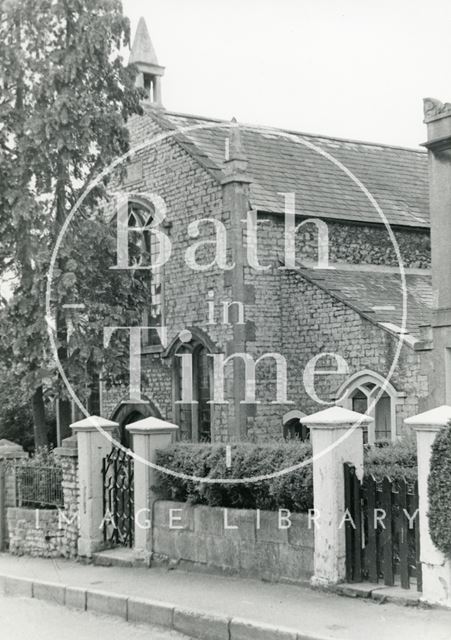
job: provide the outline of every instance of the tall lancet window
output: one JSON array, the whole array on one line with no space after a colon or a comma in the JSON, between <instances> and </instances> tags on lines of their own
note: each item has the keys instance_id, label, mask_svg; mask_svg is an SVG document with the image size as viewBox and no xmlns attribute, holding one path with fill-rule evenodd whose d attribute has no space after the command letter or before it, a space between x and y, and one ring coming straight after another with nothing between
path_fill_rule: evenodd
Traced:
<instances>
[{"instance_id":1,"label":"tall lancet window","mask_svg":"<svg viewBox=\"0 0 451 640\"><path fill-rule=\"evenodd\" d=\"M207 347L194 338L191 342L182 344L176 350L173 357L174 377L175 412L176 423L180 426L180 438L187 441L198 442L211 442L212 405L209 404L211 387L212 365L211 358L208 357L209 351ZM182 390L183 384L183 375L190 375L191 381L193 402L182 402L183 398ZM189 367L182 375L182 356L189 355Z\"/></svg>"},{"instance_id":2,"label":"tall lancet window","mask_svg":"<svg viewBox=\"0 0 451 640\"><path fill-rule=\"evenodd\" d=\"M143 318L143 326L154 327L162 327L162 277L161 268L154 265L158 263L160 252L160 244L155 233L151 233L150 226L153 220L154 212L152 206L131 200L128 211L128 223L130 230L128 235L129 241L129 248L130 264L140 267L154 266L148 272L150 280L150 299ZM161 344L160 338L156 330L150 329L143 336L145 346L159 348Z\"/></svg>"}]
</instances>

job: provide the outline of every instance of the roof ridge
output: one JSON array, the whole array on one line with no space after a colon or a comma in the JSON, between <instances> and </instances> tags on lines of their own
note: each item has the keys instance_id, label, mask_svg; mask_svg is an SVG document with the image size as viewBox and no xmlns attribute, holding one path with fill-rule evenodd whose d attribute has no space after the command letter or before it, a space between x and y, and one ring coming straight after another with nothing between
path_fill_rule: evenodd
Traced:
<instances>
[{"instance_id":1,"label":"roof ridge","mask_svg":"<svg viewBox=\"0 0 451 640\"><path fill-rule=\"evenodd\" d=\"M240 121L240 126L245 129L247 127L251 128L284 133L310 138L317 138L336 141L375 147L395 149L417 153L424 157L427 153L427 150L423 148L417 148L400 145L395 145L386 143L360 140L352 138L347 138L316 133L309 133L302 131L268 125L256 124ZM171 116L180 117L210 122L223 123L229 123L224 119L205 116L174 111L166 110L166 115Z\"/></svg>"}]
</instances>

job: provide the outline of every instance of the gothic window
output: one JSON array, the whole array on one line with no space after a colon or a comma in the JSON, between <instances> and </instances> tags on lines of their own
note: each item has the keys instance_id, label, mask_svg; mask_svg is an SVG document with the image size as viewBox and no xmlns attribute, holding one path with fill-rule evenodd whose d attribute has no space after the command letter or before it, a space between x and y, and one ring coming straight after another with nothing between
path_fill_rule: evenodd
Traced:
<instances>
[{"instance_id":1,"label":"gothic window","mask_svg":"<svg viewBox=\"0 0 451 640\"><path fill-rule=\"evenodd\" d=\"M359 413L365 413L372 417L375 421L364 427L364 442L371 444L378 441L394 440L397 434L396 415L396 404L400 402L400 396L391 384L386 384L382 376L373 372L366 371L355 375L344 385L337 395L343 399L343 405Z\"/></svg>"},{"instance_id":2,"label":"gothic window","mask_svg":"<svg viewBox=\"0 0 451 640\"><path fill-rule=\"evenodd\" d=\"M153 211L150 205L140 203L135 201L129 202L128 221L130 231L128 235L129 239L129 246L130 264L140 267L155 265L159 258L160 250L159 242L155 233L151 233L150 228L153 218ZM147 272L151 280L150 291L150 299L148 307L144 313L143 326L156 327L162 327L162 279L161 268L155 267ZM155 330L150 330L144 334L144 346L159 347L161 343L158 334Z\"/></svg>"},{"instance_id":3,"label":"gothic window","mask_svg":"<svg viewBox=\"0 0 451 640\"><path fill-rule=\"evenodd\" d=\"M175 410L176 422L180 428L180 438L187 441L198 442L211 442L211 403L209 405L211 385L211 365L208 348L198 341L194 340L189 343L181 345L175 353L173 358L175 391ZM182 354L189 354L189 366L187 375L191 375L192 393L192 402L182 402Z\"/></svg>"}]
</instances>

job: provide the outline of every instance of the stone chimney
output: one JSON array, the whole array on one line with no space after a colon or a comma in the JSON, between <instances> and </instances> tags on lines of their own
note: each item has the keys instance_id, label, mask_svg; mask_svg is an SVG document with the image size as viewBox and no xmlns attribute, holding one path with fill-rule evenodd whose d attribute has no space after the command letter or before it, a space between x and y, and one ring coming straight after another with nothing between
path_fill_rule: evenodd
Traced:
<instances>
[{"instance_id":1,"label":"stone chimney","mask_svg":"<svg viewBox=\"0 0 451 640\"><path fill-rule=\"evenodd\" d=\"M427 97L424 101L424 121L427 126L427 142L423 145L428 149L429 163L429 178L431 234L432 274L433 302L432 331L433 348L429 365L429 387L430 395L428 401L429 409L445 404L451 404L451 105Z\"/></svg>"},{"instance_id":2,"label":"stone chimney","mask_svg":"<svg viewBox=\"0 0 451 640\"><path fill-rule=\"evenodd\" d=\"M146 101L158 107L162 107L162 98L161 79L164 74L165 68L159 65L155 50L149 34L145 20L142 16L139 21L133 42L129 59L129 64L135 64L139 71L136 81L137 86L144 88L147 94Z\"/></svg>"}]
</instances>

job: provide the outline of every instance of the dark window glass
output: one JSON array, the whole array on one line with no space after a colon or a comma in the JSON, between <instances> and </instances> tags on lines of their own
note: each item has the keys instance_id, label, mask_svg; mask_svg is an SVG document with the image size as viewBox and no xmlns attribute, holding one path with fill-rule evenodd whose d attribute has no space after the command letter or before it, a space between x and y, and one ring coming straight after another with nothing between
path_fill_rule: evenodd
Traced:
<instances>
[{"instance_id":1,"label":"dark window glass","mask_svg":"<svg viewBox=\"0 0 451 640\"><path fill-rule=\"evenodd\" d=\"M391 401L389 396L385 393L384 393L377 402L375 409L375 440L387 440L391 439Z\"/></svg>"},{"instance_id":2,"label":"dark window glass","mask_svg":"<svg viewBox=\"0 0 451 640\"><path fill-rule=\"evenodd\" d=\"M209 442L211 439L211 405L207 403L210 399L210 378L208 353L205 347L201 346L196 352L197 368L197 388L198 410L198 417L199 423L198 427L199 441L205 441Z\"/></svg>"},{"instance_id":3,"label":"dark window glass","mask_svg":"<svg viewBox=\"0 0 451 640\"><path fill-rule=\"evenodd\" d=\"M354 393L352 397L352 410L360 413L365 414L367 410L368 406L368 402L367 397L359 388ZM368 427L363 425L363 440L364 444L368 444Z\"/></svg>"},{"instance_id":4,"label":"dark window glass","mask_svg":"<svg viewBox=\"0 0 451 640\"><path fill-rule=\"evenodd\" d=\"M187 440L205 442L211 441L211 406L208 401L210 400L210 364L207 349L201 345L194 346L192 344L182 346L174 357L173 365L175 370L176 399L180 400L182 396L182 361L179 356L184 353L192 353L192 367L191 371L192 379L193 399L196 403L176 404L176 415L179 422L181 440Z\"/></svg>"}]
</instances>

